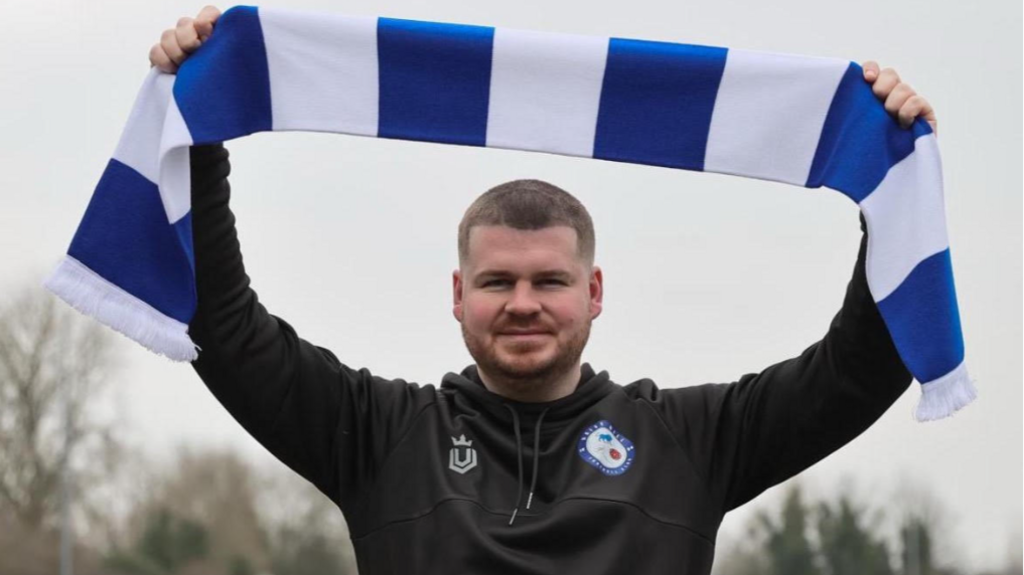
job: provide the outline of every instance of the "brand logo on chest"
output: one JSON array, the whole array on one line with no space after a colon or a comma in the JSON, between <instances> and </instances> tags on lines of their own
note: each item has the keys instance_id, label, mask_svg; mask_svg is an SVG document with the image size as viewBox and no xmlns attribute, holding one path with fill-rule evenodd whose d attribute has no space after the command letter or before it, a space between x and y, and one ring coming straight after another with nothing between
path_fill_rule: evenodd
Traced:
<instances>
[{"instance_id":1,"label":"brand logo on chest","mask_svg":"<svg viewBox=\"0 0 1024 575\"><path fill-rule=\"evenodd\" d=\"M472 440L467 440L464 434L458 438L452 437L453 446L450 450L449 455L449 469L463 475L477 466L477 453L472 447Z\"/></svg>"},{"instance_id":2,"label":"brand logo on chest","mask_svg":"<svg viewBox=\"0 0 1024 575\"><path fill-rule=\"evenodd\" d=\"M623 474L630 468L635 457L635 448L632 442L616 430L614 426L606 420L602 420L584 429L581 435L578 444L577 452L582 459L606 475L613 476Z\"/></svg>"}]
</instances>

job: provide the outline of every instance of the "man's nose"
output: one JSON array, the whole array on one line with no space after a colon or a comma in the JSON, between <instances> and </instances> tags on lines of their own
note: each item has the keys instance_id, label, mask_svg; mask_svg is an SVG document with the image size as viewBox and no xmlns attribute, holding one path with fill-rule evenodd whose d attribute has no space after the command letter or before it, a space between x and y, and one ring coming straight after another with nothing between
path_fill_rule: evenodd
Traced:
<instances>
[{"instance_id":1,"label":"man's nose","mask_svg":"<svg viewBox=\"0 0 1024 575\"><path fill-rule=\"evenodd\" d=\"M518 282L506 304L506 311L511 314L524 315L539 313L541 310L541 305L534 292L531 282Z\"/></svg>"}]
</instances>

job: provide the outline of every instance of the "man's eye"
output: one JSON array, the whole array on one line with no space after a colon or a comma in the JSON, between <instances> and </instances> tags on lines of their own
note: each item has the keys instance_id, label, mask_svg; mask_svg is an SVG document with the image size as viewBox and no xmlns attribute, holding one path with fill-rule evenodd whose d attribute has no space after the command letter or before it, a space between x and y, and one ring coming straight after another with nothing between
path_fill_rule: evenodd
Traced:
<instances>
[{"instance_id":1,"label":"man's eye","mask_svg":"<svg viewBox=\"0 0 1024 575\"><path fill-rule=\"evenodd\" d=\"M499 287L504 286L509 284L508 280L498 279L490 280L483 283L483 287Z\"/></svg>"},{"instance_id":2,"label":"man's eye","mask_svg":"<svg viewBox=\"0 0 1024 575\"><path fill-rule=\"evenodd\" d=\"M550 278L552 279L546 279L541 281L540 283L546 285L554 285L559 286L566 285L565 281L558 279Z\"/></svg>"}]
</instances>

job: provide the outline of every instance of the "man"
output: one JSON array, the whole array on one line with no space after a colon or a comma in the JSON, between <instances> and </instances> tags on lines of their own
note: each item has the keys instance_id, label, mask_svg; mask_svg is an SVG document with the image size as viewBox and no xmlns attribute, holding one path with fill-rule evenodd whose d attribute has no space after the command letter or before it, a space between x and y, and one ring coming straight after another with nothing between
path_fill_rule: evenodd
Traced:
<instances>
[{"instance_id":1,"label":"man","mask_svg":"<svg viewBox=\"0 0 1024 575\"><path fill-rule=\"evenodd\" d=\"M825 337L798 356L731 383L662 390L647 378L622 387L580 360L592 322L602 310L603 275L594 262L594 229L586 209L571 195L548 183L531 180L510 181L483 194L468 209L459 228L459 269L453 273L453 312L476 365L445 375L439 388L380 378L342 364L331 352L302 340L286 322L267 313L248 284L230 211L227 152L219 145L193 148L191 157L198 308L189 332L202 350L193 367L234 417L271 452L333 499L348 521L361 573L709 573L716 534L724 514L825 457L861 433L897 399L911 382L868 291L864 269L866 232L844 303ZM194 19L183 18L150 52L151 62L170 74L212 33L219 11L208 6ZM864 78L905 127L921 114L935 126L932 108L894 73L868 62Z\"/></svg>"}]
</instances>

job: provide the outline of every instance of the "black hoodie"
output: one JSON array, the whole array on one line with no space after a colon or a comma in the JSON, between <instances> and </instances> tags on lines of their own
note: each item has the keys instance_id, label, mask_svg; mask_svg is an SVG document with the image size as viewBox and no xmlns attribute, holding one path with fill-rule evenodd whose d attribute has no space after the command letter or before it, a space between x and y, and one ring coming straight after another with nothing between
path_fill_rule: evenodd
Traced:
<instances>
[{"instance_id":1,"label":"black hoodie","mask_svg":"<svg viewBox=\"0 0 1024 575\"><path fill-rule=\"evenodd\" d=\"M661 390L647 378L622 387L584 363L580 384L570 396L548 403L517 403L486 390L473 366L444 376L440 387L387 380L342 364L333 354L298 337L292 327L260 306L244 269L229 202L227 151L219 145L193 148L191 158L198 307L189 332L202 351L193 366L214 395L262 445L333 500L345 515L362 575L429 573L666 573L709 574L717 530L725 513L818 461L861 433L899 397L913 379L899 358L869 292L864 273L866 231L844 303L823 339L792 358L728 384L710 384Z\"/></svg>"}]
</instances>

